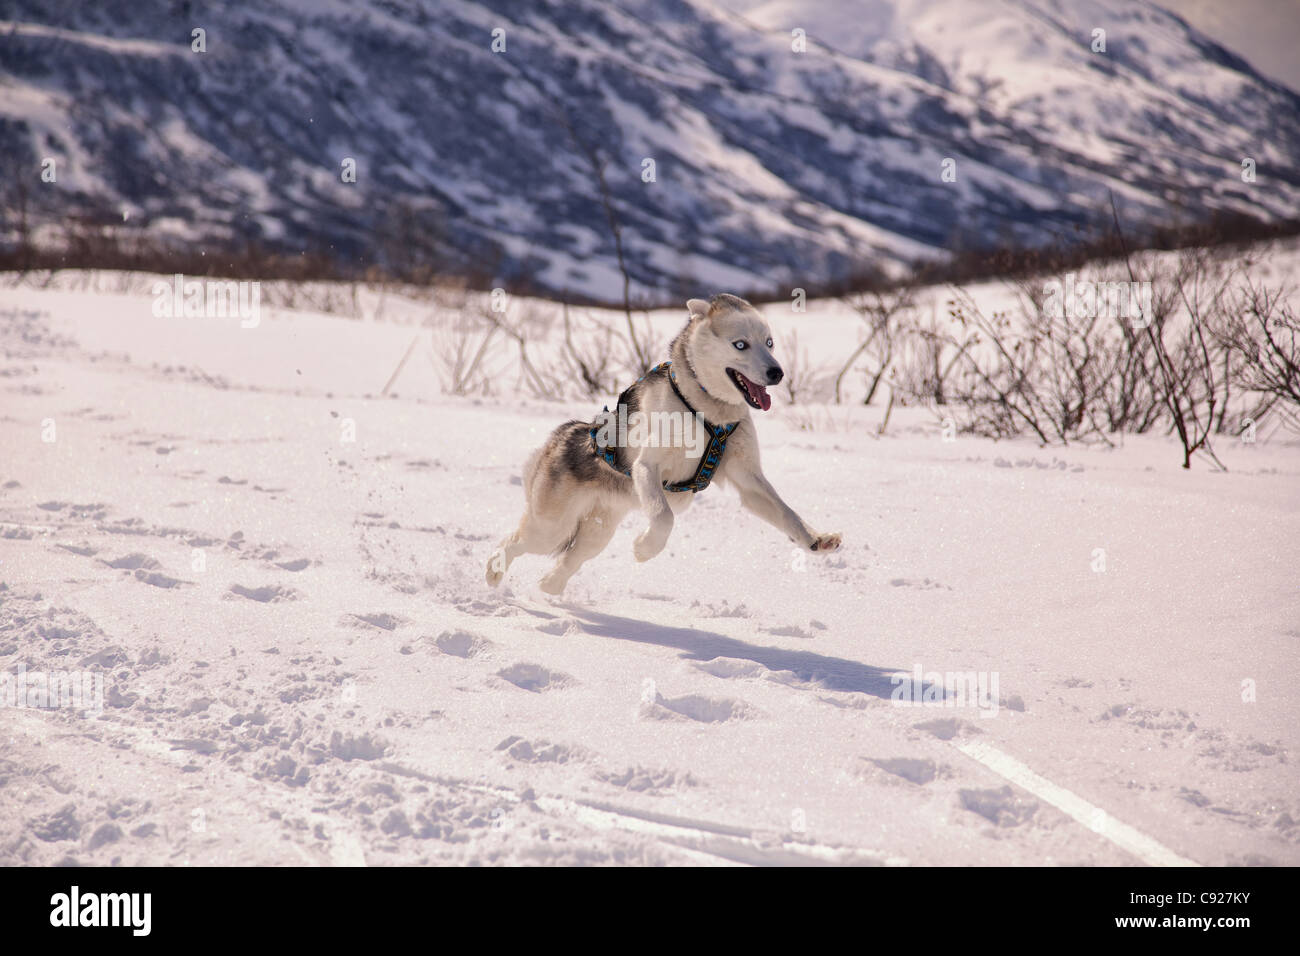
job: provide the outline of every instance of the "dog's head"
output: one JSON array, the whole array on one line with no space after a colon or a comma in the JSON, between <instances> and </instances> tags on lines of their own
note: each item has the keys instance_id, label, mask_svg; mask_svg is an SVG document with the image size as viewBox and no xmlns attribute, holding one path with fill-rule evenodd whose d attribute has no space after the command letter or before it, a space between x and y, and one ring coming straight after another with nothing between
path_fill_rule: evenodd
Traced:
<instances>
[{"instance_id":1,"label":"dog's head","mask_svg":"<svg viewBox=\"0 0 1300 956\"><path fill-rule=\"evenodd\" d=\"M750 406L765 411L772 405L766 388L780 383L784 373L773 355L773 339L768 323L750 303L736 296L725 293L713 296L709 301L693 298L686 303L691 316L686 339L687 354L697 379L709 395L724 403Z\"/></svg>"}]
</instances>

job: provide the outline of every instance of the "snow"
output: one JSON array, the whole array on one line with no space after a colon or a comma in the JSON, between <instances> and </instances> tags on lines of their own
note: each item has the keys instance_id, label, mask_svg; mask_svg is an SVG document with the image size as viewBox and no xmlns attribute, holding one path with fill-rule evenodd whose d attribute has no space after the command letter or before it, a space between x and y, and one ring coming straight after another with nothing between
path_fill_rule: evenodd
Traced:
<instances>
[{"instance_id":1,"label":"snow","mask_svg":"<svg viewBox=\"0 0 1300 956\"><path fill-rule=\"evenodd\" d=\"M129 40L39 24L0 20L0 33L12 36L36 37L75 44L124 56L165 57L189 54L189 46L138 40Z\"/></svg>"},{"instance_id":2,"label":"snow","mask_svg":"<svg viewBox=\"0 0 1300 956\"><path fill-rule=\"evenodd\" d=\"M680 519L664 554L642 566L631 558L636 516L556 600L535 588L548 562L521 557L496 591L482 581L487 555L520 516L522 462L553 426L610 400L537 399L518 391L504 352L489 396L443 395L426 344L420 344L386 398L379 393L415 335L446 341L458 304L365 291L359 318L287 307L285 288L266 284L260 321L154 318L149 277L66 273L1 287L0 674L86 668L103 674L107 699L101 714L0 706L0 863L180 864L641 863L1131 864L1182 859L1203 864L1300 862L1296 771L1299 613L1300 444L1281 432L1215 446L1229 471L1184 470L1166 437L1129 438L1116 450L943 438L936 415L898 407L880 437L881 407L775 404L758 422L767 476L814 528L844 533L842 551L805 555L739 507L733 491L709 488ZM817 363L842 354L857 322L842 305L813 302L805 315L768 307L778 342L794 327ZM919 672L956 692L966 671L998 680L983 708L893 703L894 675ZM660 342L683 320L675 310L651 317ZM321 287L301 287L295 301L319 301Z\"/></svg>"}]
</instances>

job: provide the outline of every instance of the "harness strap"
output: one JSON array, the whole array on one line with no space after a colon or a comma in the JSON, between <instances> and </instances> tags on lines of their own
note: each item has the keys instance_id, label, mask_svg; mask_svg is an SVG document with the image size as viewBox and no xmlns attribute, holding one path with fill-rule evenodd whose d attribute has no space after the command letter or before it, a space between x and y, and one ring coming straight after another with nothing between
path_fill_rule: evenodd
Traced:
<instances>
[{"instance_id":1,"label":"harness strap","mask_svg":"<svg viewBox=\"0 0 1300 956\"><path fill-rule=\"evenodd\" d=\"M670 362L664 362L648 371L638 382L653 374L666 371L673 391L690 412L702 422L710 434L709 444L702 454L695 473L690 479L673 483L663 482L665 491L698 493L708 487L725 453L727 440L739 425L739 421L721 425L714 425L706 420L683 396L678 386ZM610 447L600 445L597 439L597 428L593 427L590 432L597 454L611 467L625 475L631 476L631 469L619 467L615 454ZM608 405L603 410L609 412Z\"/></svg>"}]
</instances>

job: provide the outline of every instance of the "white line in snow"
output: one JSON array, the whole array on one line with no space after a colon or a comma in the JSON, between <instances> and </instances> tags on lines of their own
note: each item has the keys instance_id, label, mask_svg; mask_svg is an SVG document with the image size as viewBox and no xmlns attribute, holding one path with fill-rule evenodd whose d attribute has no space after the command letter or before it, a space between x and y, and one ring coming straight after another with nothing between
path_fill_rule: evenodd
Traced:
<instances>
[{"instance_id":1,"label":"white line in snow","mask_svg":"<svg viewBox=\"0 0 1300 956\"><path fill-rule=\"evenodd\" d=\"M616 829L652 836L698 855L706 855L745 865L806 865L810 863L905 865L906 861L896 857L882 857L875 851L789 841L774 832L767 841L754 832L726 825L648 813L614 806L564 798L538 797L535 802L543 809L564 814L587 826L599 829Z\"/></svg>"},{"instance_id":2,"label":"white line in snow","mask_svg":"<svg viewBox=\"0 0 1300 956\"><path fill-rule=\"evenodd\" d=\"M551 796L537 796L534 802L542 809L576 819L581 823L599 829L617 829L652 836L686 851L694 858L723 860L746 865L798 865L810 862L841 864L879 863L888 866L904 866L909 861L899 856L882 856L875 850L833 846L784 839L779 833L771 832L765 840L753 829L628 808L606 803ZM383 762L378 769L448 786L496 796L517 803L522 799L517 791L505 785L476 783L458 778L425 773L395 762Z\"/></svg>"},{"instance_id":3,"label":"white line in snow","mask_svg":"<svg viewBox=\"0 0 1300 956\"><path fill-rule=\"evenodd\" d=\"M1180 856L1157 841L1115 818L1082 798L1042 777L1020 761L982 742L970 741L953 744L962 752L1011 782L1061 810L1088 829L1152 866L1200 866L1195 861Z\"/></svg>"}]
</instances>

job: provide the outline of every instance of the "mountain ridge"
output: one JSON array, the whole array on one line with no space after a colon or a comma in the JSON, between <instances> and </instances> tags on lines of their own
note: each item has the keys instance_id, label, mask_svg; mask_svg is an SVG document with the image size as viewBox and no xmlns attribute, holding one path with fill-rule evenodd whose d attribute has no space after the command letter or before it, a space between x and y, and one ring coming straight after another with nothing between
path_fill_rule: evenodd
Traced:
<instances>
[{"instance_id":1,"label":"mountain ridge","mask_svg":"<svg viewBox=\"0 0 1300 956\"><path fill-rule=\"evenodd\" d=\"M1112 191L1128 220L1141 227L1205 218L1215 211L1277 221L1300 209L1300 98L1160 7L1109 0L1066 5L1047 0L875 0L856 9L889 19L889 30L861 27L863 49L840 49L852 40L840 3L766 3L741 15L701 0L629 0L619 3L402 2L201 4L107 2L92 8L17 0L10 24L0 27L0 126L10 182L19 174L33 184L24 201L38 236L74 215L122 217L149 236L206 248L251 241L279 251L314 251L363 265L407 258L564 294L617 298L622 284L614 226L635 293L683 292L702 287L759 290L835 281L872 269L895 271L957 245L1037 246L1103 228ZM37 172L47 156L63 167L56 188L41 188ZM1086 25L1106 23L1107 53L1091 54ZM1259 180L1242 183L1240 161L1255 159ZM207 53L189 49L194 28L206 30ZM956 183L940 179L944 159L955 160ZM806 53L792 50L793 29L806 31ZM493 29L504 29L505 51L492 53ZM346 159L355 160L356 183L341 180ZM4 233L13 242L15 215L7 211Z\"/></svg>"}]
</instances>

